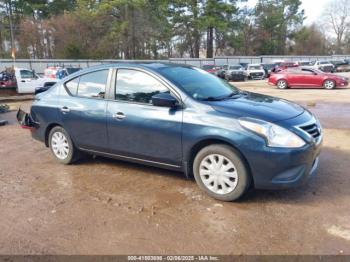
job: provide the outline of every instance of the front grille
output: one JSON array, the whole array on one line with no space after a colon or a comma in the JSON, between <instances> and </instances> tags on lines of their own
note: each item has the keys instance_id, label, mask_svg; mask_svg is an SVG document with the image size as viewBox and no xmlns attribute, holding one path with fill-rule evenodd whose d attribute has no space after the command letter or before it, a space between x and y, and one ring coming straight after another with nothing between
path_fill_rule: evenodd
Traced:
<instances>
[{"instance_id":1,"label":"front grille","mask_svg":"<svg viewBox=\"0 0 350 262\"><path fill-rule=\"evenodd\" d=\"M251 73L251 76L258 77L264 76L263 75L263 73Z\"/></svg>"},{"instance_id":2,"label":"front grille","mask_svg":"<svg viewBox=\"0 0 350 262\"><path fill-rule=\"evenodd\" d=\"M306 132L314 138L317 139L319 138L321 134L321 130L319 126L315 123L307 125L303 126L300 126L300 128Z\"/></svg>"}]
</instances>

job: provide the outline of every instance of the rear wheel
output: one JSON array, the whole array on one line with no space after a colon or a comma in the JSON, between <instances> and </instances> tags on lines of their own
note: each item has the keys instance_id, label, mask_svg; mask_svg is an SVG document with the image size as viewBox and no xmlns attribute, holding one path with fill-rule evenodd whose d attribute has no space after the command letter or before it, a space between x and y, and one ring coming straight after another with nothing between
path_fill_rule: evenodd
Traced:
<instances>
[{"instance_id":1,"label":"rear wheel","mask_svg":"<svg viewBox=\"0 0 350 262\"><path fill-rule=\"evenodd\" d=\"M74 145L69 135L65 130L65 129L59 126L55 126L50 132L49 137L49 145L52 153L56 159L57 160L61 163L66 164L70 164L74 162L79 159L79 154L78 150Z\"/></svg>"},{"instance_id":2,"label":"rear wheel","mask_svg":"<svg viewBox=\"0 0 350 262\"><path fill-rule=\"evenodd\" d=\"M336 85L336 83L332 80L326 80L323 85L324 88L330 90L330 89L334 89Z\"/></svg>"},{"instance_id":3,"label":"rear wheel","mask_svg":"<svg viewBox=\"0 0 350 262\"><path fill-rule=\"evenodd\" d=\"M248 190L250 183L250 176L244 162L238 153L229 146L217 144L208 146L199 151L195 158L193 165L193 171L195 179L200 188L213 198L224 201L233 201L238 199Z\"/></svg>"},{"instance_id":4,"label":"rear wheel","mask_svg":"<svg viewBox=\"0 0 350 262\"><path fill-rule=\"evenodd\" d=\"M277 83L277 87L280 89L284 89L288 88L288 84L286 80L279 80Z\"/></svg>"}]
</instances>

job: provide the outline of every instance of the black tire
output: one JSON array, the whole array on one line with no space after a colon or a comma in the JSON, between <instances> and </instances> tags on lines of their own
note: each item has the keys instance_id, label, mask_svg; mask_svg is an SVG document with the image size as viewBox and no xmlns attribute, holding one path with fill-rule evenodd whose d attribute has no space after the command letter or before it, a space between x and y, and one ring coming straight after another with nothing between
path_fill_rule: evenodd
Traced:
<instances>
[{"instance_id":1,"label":"black tire","mask_svg":"<svg viewBox=\"0 0 350 262\"><path fill-rule=\"evenodd\" d=\"M218 144L214 144L204 148L198 152L194 160L193 167L193 173L196 181L199 187L205 192L212 197L219 200L224 201L233 201L237 200L244 195L249 188L251 182L251 178L247 167L246 166L244 161L238 152L231 147L227 145ZM202 180L200 173L200 166L202 162L207 156L217 154L223 156L231 161L237 174L238 180L237 184L232 191L226 194L219 194L214 192L207 187Z\"/></svg>"},{"instance_id":2,"label":"black tire","mask_svg":"<svg viewBox=\"0 0 350 262\"><path fill-rule=\"evenodd\" d=\"M49 141L48 139L50 149L53 155L57 161L61 163L66 165L71 164L77 161L80 157L80 153L76 147L75 146L66 130L60 126L55 126L57 127L52 128L49 134ZM64 135L69 148L67 156L64 158L59 158L54 151L53 146L54 148L52 139L55 133L57 133L59 132Z\"/></svg>"},{"instance_id":3,"label":"black tire","mask_svg":"<svg viewBox=\"0 0 350 262\"><path fill-rule=\"evenodd\" d=\"M277 85L276 83L277 88L282 89L286 89L288 88L288 84L286 80L281 80L277 81Z\"/></svg>"},{"instance_id":4,"label":"black tire","mask_svg":"<svg viewBox=\"0 0 350 262\"><path fill-rule=\"evenodd\" d=\"M323 86L325 89L330 90L335 88L336 86L336 85L335 81L328 79L324 81Z\"/></svg>"}]
</instances>

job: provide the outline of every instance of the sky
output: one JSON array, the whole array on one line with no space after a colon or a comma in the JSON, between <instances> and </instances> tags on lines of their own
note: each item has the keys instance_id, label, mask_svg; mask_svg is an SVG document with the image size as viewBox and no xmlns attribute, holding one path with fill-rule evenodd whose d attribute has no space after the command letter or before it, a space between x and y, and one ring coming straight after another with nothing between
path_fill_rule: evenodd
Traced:
<instances>
[{"instance_id":1,"label":"sky","mask_svg":"<svg viewBox=\"0 0 350 262\"><path fill-rule=\"evenodd\" d=\"M306 24L310 24L317 20L322 14L324 6L331 0L301 0L302 4L302 7L305 11L306 20L303 22ZM257 2L257 0L248 0L248 5L250 6L254 6Z\"/></svg>"}]
</instances>

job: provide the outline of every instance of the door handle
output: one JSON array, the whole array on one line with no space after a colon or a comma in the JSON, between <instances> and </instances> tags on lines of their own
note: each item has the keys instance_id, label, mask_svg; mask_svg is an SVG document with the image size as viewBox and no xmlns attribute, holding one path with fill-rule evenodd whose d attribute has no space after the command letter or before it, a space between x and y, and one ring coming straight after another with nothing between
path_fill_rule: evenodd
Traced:
<instances>
[{"instance_id":1,"label":"door handle","mask_svg":"<svg viewBox=\"0 0 350 262\"><path fill-rule=\"evenodd\" d=\"M65 106L60 109L60 110L62 113L66 113L70 112L70 109L67 107Z\"/></svg>"},{"instance_id":2,"label":"door handle","mask_svg":"<svg viewBox=\"0 0 350 262\"><path fill-rule=\"evenodd\" d=\"M25 83L26 81L25 80L21 80L21 82Z\"/></svg>"},{"instance_id":3,"label":"door handle","mask_svg":"<svg viewBox=\"0 0 350 262\"><path fill-rule=\"evenodd\" d=\"M126 117L122 112L118 112L118 113L113 114L113 118L118 119L120 120L125 118Z\"/></svg>"}]
</instances>

